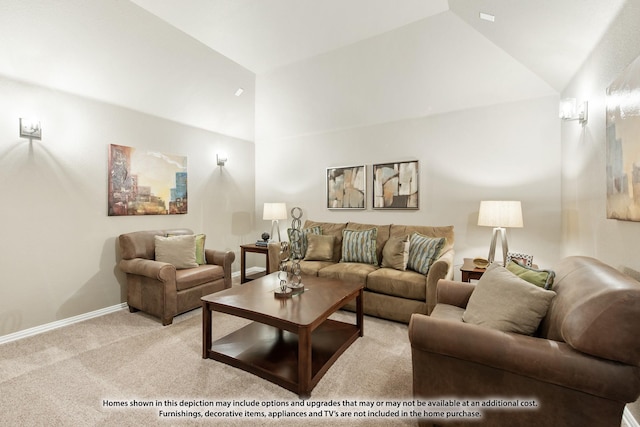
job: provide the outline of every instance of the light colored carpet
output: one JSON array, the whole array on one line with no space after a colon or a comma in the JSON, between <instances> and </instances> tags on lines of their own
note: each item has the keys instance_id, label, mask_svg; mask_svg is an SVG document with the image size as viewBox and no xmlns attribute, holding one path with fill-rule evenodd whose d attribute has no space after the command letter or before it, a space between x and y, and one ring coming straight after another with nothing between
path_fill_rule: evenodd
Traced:
<instances>
[{"instance_id":1,"label":"light colored carpet","mask_svg":"<svg viewBox=\"0 0 640 427\"><path fill-rule=\"evenodd\" d=\"M196 420L189 418L160 418L158 412L161 408L119 408L105 405L105 401L149 401L157 403L167 400L208 401L251 400L262 402L301 402L297 395L246 372L215 361L202 359L201 313L199 309L177 317L173 325L164 327L155 319L140 313L130 313L124 310L0 346L0 425L15 426L50 426L207 425L302 425L381 425L416 426L416 421L410 418L314 418L310 419L288 418L272 421L268 419L212 418ZM411 357L406 325L365 316L365 336L356 340L329 370L314 389L309 402L411 399ZM218 313L213 314L214 340L242 326L246 320ZM354 322L355 314L340 311L331 318ZM177 407L173 410L205 411L213 408L191 408Z\"/></svg>"}]
</instances>

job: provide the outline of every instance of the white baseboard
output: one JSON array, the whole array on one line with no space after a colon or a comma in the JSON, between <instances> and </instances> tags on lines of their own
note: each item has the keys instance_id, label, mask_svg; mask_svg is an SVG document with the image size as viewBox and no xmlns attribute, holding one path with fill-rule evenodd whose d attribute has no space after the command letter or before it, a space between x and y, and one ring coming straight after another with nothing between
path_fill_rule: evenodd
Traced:
<instances>
[{"instance_id":1,"label":"white baseboard","mask_svg":"<svg viewBox=\"0 0 640 427\"><path fill-rule=\"evenodd\" d=\"M97 310L72 317L45 324L6 335L0 337L0 345L9 342L35 335L75 323L101 316L120 310L125 309L128 307L127 303L121 303L116 305Z\"/></svg>"},{"instance_id":2,"label":"white baseboard","mask_svg":"<svg viewBox=\"0 0 640 427\"><path fill-rule=\"evenodd\" d=\"M629 410L625 405L625 408L623 414L623 420L628 426L629 427L640 427L640 426L634 417Z\"/></svg>"}]
</instances>

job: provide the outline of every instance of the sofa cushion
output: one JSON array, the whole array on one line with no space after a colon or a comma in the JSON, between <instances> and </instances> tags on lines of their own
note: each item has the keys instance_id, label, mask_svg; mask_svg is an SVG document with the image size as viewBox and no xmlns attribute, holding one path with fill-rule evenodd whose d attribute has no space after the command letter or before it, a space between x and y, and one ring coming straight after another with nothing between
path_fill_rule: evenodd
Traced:
<instances>
[{"instance_id":1,"label":"sofa cushion","mask_svg":"<svg viewBox=\"0 0 640 427\"><path fill-rule=\"evenodd\" d=\"M403 271L407 268L409 249L409 240L407 235L403 237L391 237L386 243L383 249L381 267L385 267Z\"/></svg>"},{"instance_id":2,"label":"sofa cushion","mask_svg":"<svg viewBox=\"0 0 640 427\"><path fill-rule=\"evenodd\" d=\"M155 236L155 260L172 264L178 269L182 269L198 267L196 260L196 240L195 235L180 235L171 237L159 236Z\"/></svg>"},{"instance_id":3,"label":"sofa cushion","mask_svg":"<svg viewBox=\"0 0 640 427\"><path fill-rule=\"evenodd\" d=\"M335 237L334 243L333 256L332 261L336 262L340 261L341 254L342 236L342 232L348 224L344 223L338 223L318 222L310 220L306 220L303 228L309 228L317 226L321 227L322 235L331 235Z\"/></svg>"},{"instance_id":4,"label":"sofa cushion","mask_svg":"<svg viewBox=\"0 0 640 427\"><path fill-rule=\"evenodd\" d=\"M525 266L513 260L507 264L507 269L519 277L531 283L548 290L552 287L555 276L555 273L551 270L541 270Z\"/></svg>"},{"instance_id":5,"label":"sofa cushion","mask_svg":"<svg viewBox=\"0 0 640 427\"><path fill-rule=\"evenodd\" d=\"M327 261L331 261L333 256L333 247L335 236L326 235L328 236L317 234L307 234L307 248L304 260Z\"/></svg>"},{"instance_id":6,"label":"sofa cushion","mask_svg":"<svg viewBox=\"0 0 640 427\"><path fill-rule=\"evenodd\" d=\"M378 265L376 250L377 229L376 227L359 231L343 229L342 256L340 262L351 262Z\"/></svg>"},{"instance_id":7,"label":"sofa cushion","mask_svg":"<svg viewBox=\"0 0 640 427\"><path fill-rule=\"evenodd\" d=\"M296 245L294 245L294 238L295 240L294 230L290 228L287 230L289 241L291 244L291 259L303 259L306 255L308 244L308 234L314 234L318 235L322 234L322 228L319 226L312 226L314 227L303 228L301 231L300 251L296 250Z\"/></svg>"},{"instance_id":8,"label":"sofa cushion","mask_svg":"<svg viewBox=\"0 0 640 427\"><path fill-rule=\"evenodd\" d=\"M446 242L441 250L441 254L453 248L454 242L454 226L439 226L435 227L429 226L403 225L392 224L390 227L390 237L395 237L408 235L409 236L416 232L424 236L435 238L445 237Z\"/></svg>"},{"instance_id":9,"label":"sofa cushion","mask_svg":"<svg viewBox=\"0 0 640 427\"><path fill-rule=\"evenodd\" d=\"M445 243L445 238L432 238L415 232L410 236L409 254L407 268L426 275L431 265L439 255Z\"/></svg>"},{"instance_id":10,"label":"sofa cushion","mask_svg":"<svg viewBox=\"0 0 640 427\"><path fill-rule=\"evenodd\" d=\"M543 289L518 277L497 263L492 263L478 282L475 289L469 299L463 318L464 322L484 326L502 331L531 335L536 331L542 319L546 314L551 301L555 297L555 292Z\"/></svg>"},{"instance_id":11,"label":"sofa cushion","mask_svg":"<svg viewBox=\"0 0 640 427\"><path fill-rule=\"evenodd\" d=\"M366 289L373 292L425 302L426 300L426 277L419 273L410 270L400 271L388 268L381 268L370 273L367 278L366 285Z\"/></svg>"},{"instance_id":12,"label":"sofa cushion","mask_svg":"<svg viewBox=\"0 0 640 427\"><path fill-rule=\"evenodd\" d=\"M204 265L195 268L185 269L176 271L176 286L178 291L187 289L220 279L224 280L224 270L222 266L216 265Z\"/></svg>"},{"instance_id":13,"label":"sofa cushion","mask_svg":"<svg viewBox=\"0 0 640 427\"><path fill-rule=\"evenodd\" d=\"M353 222L349 222L345 229L350 230L354 230L358 231L367 230L373 228L377 228L376 247L376 256L379 263L382 259L382 252L384 247L390 236L390 225L379 225Z\"/></svg>"},{"instance_id":14,"label":"sofa cushion","mask_svg":"<svg viewBox=\"0 0 640 427\"><path fill-rule=\"evenodd\" d=\"M378 269L379 267L371 264L357 263L349 263L339 262L318 270L318 276L321 277L333 278L360 283L366 286L368 275Z\"/></svg>"}]
</instances>

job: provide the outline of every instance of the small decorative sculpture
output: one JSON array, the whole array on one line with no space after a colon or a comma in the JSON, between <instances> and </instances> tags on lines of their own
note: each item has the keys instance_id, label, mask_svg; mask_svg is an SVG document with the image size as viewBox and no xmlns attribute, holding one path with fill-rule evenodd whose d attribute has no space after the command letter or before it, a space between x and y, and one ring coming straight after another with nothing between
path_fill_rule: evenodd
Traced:
<instances>
[{"instance_id":1,"label":"small decorative sculpture","mask_svg":"<svg viewBox=\"0 0 640 427\"><path fill-rule=\"evenodd\" d=\"M263 232L261 236L261 239L262 237L263 241L268 242L269 238L270 238L270 234L266 232Z\"/></svg>"}]
</instances>

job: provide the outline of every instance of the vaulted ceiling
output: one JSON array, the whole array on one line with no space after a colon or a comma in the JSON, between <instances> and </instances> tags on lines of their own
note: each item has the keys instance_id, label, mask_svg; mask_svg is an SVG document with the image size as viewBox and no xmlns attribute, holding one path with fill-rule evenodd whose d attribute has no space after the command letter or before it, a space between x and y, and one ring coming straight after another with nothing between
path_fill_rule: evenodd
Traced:
<instances>
[{"instance_id":1,"label":"vaulted ceiling","mask_svg":"<svg viewBox=\"0 0 640 427\"><path fill-rule=\"evenodd\" d=\"M469 0L207 0L132 0L133 2L215 50L257 74L366 39L440 13L454 13L485 37L537 74L557 91L561 91L587 57L626 0ZM494 23L479 19L480 11L495 16Z\"/></svg>"}]
</instances>

